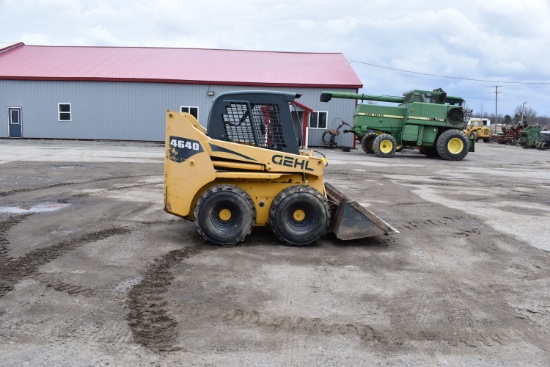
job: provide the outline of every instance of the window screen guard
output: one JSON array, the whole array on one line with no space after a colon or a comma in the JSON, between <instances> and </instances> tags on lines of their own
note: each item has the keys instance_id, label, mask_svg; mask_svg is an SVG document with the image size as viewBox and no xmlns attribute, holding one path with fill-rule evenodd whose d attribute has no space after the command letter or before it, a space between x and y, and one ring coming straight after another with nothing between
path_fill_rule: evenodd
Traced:
<instances>
[{"instance_id":1,"label":"window screen guard","mask_svg":"<svg viewBox=\"0 0 550 367\"><path fill-rule=\"evenodd\" d=\"M266 148L274 150L281 150L286 144L278 104L258 103L250 103L247 101L229 101L226 105L222 116L227 140L233 142Z\"/></svg>"}]
</instances>

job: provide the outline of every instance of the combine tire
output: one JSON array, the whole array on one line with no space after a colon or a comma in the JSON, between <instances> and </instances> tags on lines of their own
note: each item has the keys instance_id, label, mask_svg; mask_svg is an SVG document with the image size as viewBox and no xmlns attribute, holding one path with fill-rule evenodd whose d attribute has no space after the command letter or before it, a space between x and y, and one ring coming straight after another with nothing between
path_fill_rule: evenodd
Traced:
<instances>
[{"instance_id":1,"label":"combine tire","mask_svg":"<svg viewBox=\"0 0 550 367\"><path fill-rule=\"evenodd\" d=\"M375 153L378 157L385 158L392 158L395 153L397 144L395 138L388 134L381 134L374 140L373 147Z\"/></svg>"},{"instance_id":2,"label":"combine tire","mask_svg":"<svg viewBox=\"0 0 550 367\"><path fill-rule=\"evenodd\" d=\"M454 161L460 161L468 154L469 146L468 140L464 132L459 130L451 129L443 132L437 140L437 151L442 159Z\"/></svg>"},{"instance_id":3,"label":"combine tire","mask_svg":"<svg viewBox=\"0 0 550 367\"><path fill-rule=\"evenodd\" d=\"M364 136L361 141L361 145L363 150L368 154L374 154L373 146L374 142L374 141L378 135L375 133L369 133Z\"/></svg>"},{"instance_id":4,"label":"combine tire","mask_svg":"<svg viewBox=\"0 0 550 367\"><path fill-rule=\"evenodd\" d=\"M284 189L277 195L273 201L269 211L269 223L276 236L283 242L291 245L300 246L308 245L314 242L327 232L330 222L330 217L329 206L326 198L317 191L311 187L302 185L294 185Z\"/></svg>"},{"instance_id":5,"label":"combine tire","mask_svg":"<svg viewBox=\"0 0 550 367\"><path fill-rule=\"evenodd\" d=\"M246 236L250 234L253 226L256 220L256 212L254 204L249 195L244 190L234 185L224 184L214 186L205 191L198 200L194 210L194 221L199 233L204 239L219 245L234 245L244 240Z\"/></svg>"}]
</instances>

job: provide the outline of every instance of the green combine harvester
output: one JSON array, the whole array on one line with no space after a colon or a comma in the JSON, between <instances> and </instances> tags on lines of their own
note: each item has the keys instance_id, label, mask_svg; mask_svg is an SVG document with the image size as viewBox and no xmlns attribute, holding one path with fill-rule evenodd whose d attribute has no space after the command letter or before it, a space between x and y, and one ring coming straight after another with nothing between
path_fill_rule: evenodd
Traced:
<instances>
[{"instance_id":1,"label":"green combine harvester","mask_svg":"<svg viewBox=\"0 0 550 367\"><path fill-rule=\"evenodd\" d=\"M464 99L457 97L449 97L441 88L432 91L416 90L405 93L402 97L380 96L340 92L322 92L320 99L323 103L335 98L354 99L364 101L371 101L395 103L399 106L393 106L374 104L358 104L354 114L354 123L352 129L343 131L353 133L366 153L376 155L383 158L391 157L405 146L418 147L419 151L427 156L440 157L446 160L458 161L464 159L468 152L474 150L473 141L469 141L463 131L465 127Z\"/></svg>"}]
</instances>

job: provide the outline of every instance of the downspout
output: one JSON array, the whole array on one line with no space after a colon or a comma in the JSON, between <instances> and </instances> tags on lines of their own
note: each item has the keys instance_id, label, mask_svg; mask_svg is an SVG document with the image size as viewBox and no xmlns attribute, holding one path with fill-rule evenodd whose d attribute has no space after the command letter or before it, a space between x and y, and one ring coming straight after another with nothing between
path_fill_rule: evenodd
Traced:
<instances>
[{"instance_id":1,"label":"downspout","mask_svg":"<svg viewBox=\"0 0 550 367\"><path fill-rule=\"evenodd\" d=\"M353 143L353 148L356 149L357 139L355 139L355 135L354 134ZM355 100L355 107L354 112L357 109L358 101L359 100ZM356 94L358 94L359 88L356 88ZM354 125L354 123L352 120L352 125Z\"/></svg>"}]
</instances>

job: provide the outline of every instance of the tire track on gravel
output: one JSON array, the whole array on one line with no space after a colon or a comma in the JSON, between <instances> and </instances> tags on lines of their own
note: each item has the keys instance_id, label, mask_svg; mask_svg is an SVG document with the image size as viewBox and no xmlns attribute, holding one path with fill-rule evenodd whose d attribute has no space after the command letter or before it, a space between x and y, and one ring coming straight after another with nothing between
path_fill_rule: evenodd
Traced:
<instances>
[{"instance_id":1,"label":"tire track on gravel","mask_svg":"<svg viewBox=\"0 0 550 367\"><path fill-rule=\"evenodd\" d=\"M149 177L153 175L136 175L124 176L110 177L91 180L87 181L71 182L66 182L49 185L45 186L28 188L17 189L8 191L0 192L0 197L3 197L17 194L22 193L35 191L46 190L59 187L74 185L81 185L99 182L112 180L133 178L144 177Z\"/></svg>"},{"instance_id":2,"label":"tire track on gravel","mask_svg":"<svg viewBox=\"0 0 550 367\"><path fill-rule=\"evenodd\" d=\"M9 244L7 237L7 232L14 226L18 224L26 218L26 216L19 216L0 223L0 298L10 291L14 289L15 285L22 279L36 274L39 267L70 251L88 243L102 240L117 235L128 233L130 229L118 227L105 229L80 235L53 245L32 251L19 258L15 259L9 257L7 247Z\"/></svg>"},{"instance_id":3,"label":"tire track on gravel","mask_svg":"<svg viewBox=\"0 0 550 367\"><path fill-rule=\"evenodd\" d=\"M229 310L215 307L197 306L197 305L177 303L171 303L171 309L176 311L180 314L195 317L202 317L224 322L229 325L242 326L247 327L254 326L267 328L274 331L301 332L309 335L316 334L322 334L326 336L335 335L347 335L359 337L363 342L377 342L381 344L385 344L389 342L384 335L369 325L355 322L350 322L345 324L331 323L327 323L320 318L310 318L289 316L275 315L240 309Z\"/></svg>"},{"instance_id":4,"label":"tire track on gravel","mask_svg":"<svg viewBox=\"0 0 550 367\"><path fill-rule=\"evenodd\" d=\"M174 278L170 269L185 259L202 252L203 248L199 245L171 251L154 261L147 267L142 281L131 289L128 295L127 305L130 310L126 318L136 342L155 352L165 352L178 350L174 345L177 339L176 327L177 323L174 318L170 316L167 306L167 302L163 300L162 294L167 292L169 286Z\"/></svg>"},{"instance_id":5,"label":"tire track on gravel","mask_svg":"<svg viewBox=\"0 0 550 367\"><path fill-rule=\"evenodd\" d=\"M411 221L406 222L408 223L401 224L399 229L404 231L405 230L423 230L427 227L435 227L440 226L447 227L451 225L455 225L457 222L461 222L468 219L467 217L463 216L458 216L454 217L444 216L445 217L431 219L429 218L421 220Z\"/></svg>"},{"instance_id":6,"label":"tire track on gravel","mask_svg":"<svg viewBox=\"0 0 550 367\"><path fill-rule=\"evenodd\" d=\"M2 269L4 268L4 264L9 262L10 260L8 249L9 242L6 236L7 232L13 227L20 223L30 215L21 215L14 217L9 217L6 221L0 222L0 265L2 265Z\"/></svg>"},{"instance_id":7,"label":"tire track on gravel","mask_svg":"<svg viewBox=\"0 0 550 367\"><path fill-rule=\"evenodd\" d=\"M48 274L35 274L32 278L43 284L46 288L51 289L58 292L62 292L66 293L71 296L77 296L92 297L100 295L103 293L108 295L108 292L102 291L81 286L57 280L52 276Z\"/></svg>"},{"instance_id":8,"label":"tire track on gravel","mask_svg":"<svg viewBox=\"0 0 550 367\"><path fill-rule=\"evenodd\" d=\"M206 248L201 245L172 251L157 259L147 267L143 280L132 288L128 295L127 305L130 310L126 318L136 342L154 352L167 352L178 351L180 347L175 346L178 336L177 330L178 323L174 316L174 312L180 315L187 315L193 317L203 317L224 322L230 325L263 327L273 331L302 332L307 334L340 335L349 335L358 337L364 342L388 343L386 338L372 327L368 325L353 322L345 324L335 324L327 323L319 318L309 318L262 314L256 311L238 309L230 310L220 308L177 303L165 300L163 294L167 292L174 277L170 270L185 259L200 253Z\"/></svg>"}]
</instances>

